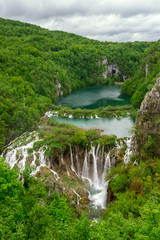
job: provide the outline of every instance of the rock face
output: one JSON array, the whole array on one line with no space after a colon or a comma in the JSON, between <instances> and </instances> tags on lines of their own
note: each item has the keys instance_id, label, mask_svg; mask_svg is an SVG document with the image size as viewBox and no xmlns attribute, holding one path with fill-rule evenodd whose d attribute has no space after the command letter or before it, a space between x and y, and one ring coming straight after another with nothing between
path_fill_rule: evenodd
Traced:
<instances>
[{"instance_id":1,"label":"rock face","mask_svg":"<svg viewBox=\"0 0 160 240\"><path fill-rule=\"evenodd\" d=\"M140 109L140 113L143 114L159 114L160 112L160 78L158 78L155 85L154 86L150 92L146 94L146 95L143 102L142 103Z\"/></svg>"},{"instance_id":2,"label":"rock face","mask_svg":"<svg viewBox=\"0 0 160 240\"><path fill-rule=\"evenodd\" d=\"M140 113L137 118L136 121L136 125L135 144L135 149L138 155L140 155L143 157L153 157L155 156L160 157L160 78L158 78L154 86L150 92L146 94L146 95L141 105L140 109Z\"/></svg>"},{"instance_id":3,"label":"rock face","mask_svg":"<svg viewBox=\"0 0 160 240\"><path fill-rule=\"evenodd\" d=\"M57 80L56 86L57 90L57 95L58 97L63 96L63 91L61 89L61 85L59 81Z\"/></svg>"},{"instance_id":4,"label":"rock face","mask_svg":"<svg viewBox=\"0 0 160 240\"><path fill-rule=\"evenodd\" d=\"M111 77L112 78L114 74L120 77L121 81L125 81L126 77L126 76L121 73L118 66L116 65L118 64L114 64L108 65L108 61L107 58L102 61L102 65L105 65L105 69L106 68L104 72L103 71L103 76L106 80L107 77Z\"/></svg>"}]
</instances>

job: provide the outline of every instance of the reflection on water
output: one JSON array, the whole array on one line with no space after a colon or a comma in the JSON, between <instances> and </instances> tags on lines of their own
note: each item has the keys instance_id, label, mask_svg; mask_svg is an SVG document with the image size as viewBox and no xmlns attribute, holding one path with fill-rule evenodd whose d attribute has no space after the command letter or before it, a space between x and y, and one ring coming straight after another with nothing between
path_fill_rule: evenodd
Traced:
<instances>
[{"instance_id":1,"label":"reflection on water","mask_svg":"<svg viewBox=\"0 0 160 240\"><path fill-rule=\"evenodd\" d=\"M130 117L124 118L105 118L91 119L73 118L69 118L53 117L55 118L60 122L64 122L76 125L77 126L86 129L98 129L103 130L103 134L111 135L112 134L116 135L118 137L127 137L131 135L130 132L131 129L134 123L135 119Z\"/></svg>"},{"instance_id":2,"label":"reflection on water","mask_svg":"<svg viewBox=\"0 0 160 240\"><path fill-rule=\"evenodd\" d=\"M80 108L93 109L101 107L112 106L120 106L130 104L130 97L121 94L120 90L120 86L111 86L107 85L109 86L100 86L84 88L71 92L70 95L65 96L60 98L56 103L56 105L68 106L74 108Z\"/></svg>"},{"instance_id":3,"label":"reflection on water","mask_svg":"<svg viewBox=\"0 0 160 240\"><path fill-rule=\"evenodd\" d=\"M130 104L130 97L121 94L120 90L120 86L112 86L106 85L108 86L100 86L84 88L74 91L69 95L63 97L58 100L57 105L68 106L74 108L80 108L93 109L101 107L105 107L109 105L112 106L120 106ZM87 119L71 119L56 117L59 122L65 122L76 125L76 126L87 129L98 129L103 130L103 134L107 134L109 135L113 134L119 137L126 137L130 135L129 131L130 131L134 123L134 119L130 117L117 119L115 118L109 118Z\"/></svg>"}]
</instances>

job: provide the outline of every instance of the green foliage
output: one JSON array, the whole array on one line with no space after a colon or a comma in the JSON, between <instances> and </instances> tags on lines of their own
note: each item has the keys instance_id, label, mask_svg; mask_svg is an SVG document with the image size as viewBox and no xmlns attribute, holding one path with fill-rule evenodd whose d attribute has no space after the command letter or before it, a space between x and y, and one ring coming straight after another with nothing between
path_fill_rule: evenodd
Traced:
<instances>
[{"instance_id":1,"label":"green foliage","mask_svg":"<svg viewBox=\"0 0 160 240\"><path fill-rule=\"evenodd\" d=\"M119 192L124 191L128 188L129 184L129 181L127 176L123 174L119 175L115 175L115 176L112 180L110 186L112 191L115 193Z\"/></svg>"},{"instance_id":2,"label":"green foliage","mask_svg":"<svg viewBox=\"0 0 160 240\"><path fill-rule=\"evenodd\" d=\"M120 164L111 172L117 174L111 181L111 187L116 197L113 204L108 204L105 212L101 219L96 222L91 222L87 215L78 216L73 206L70 205L67 196L60 194L55 191L50 196L48 193L51 186L39 179L36 179L30 175L30 169L26 169L23 174L24 181L24 185L17 179L18 175L14 170L10 170L7 164L3 163L3 158L0 162L0 190L1 194L0 203L0 236L2 240L13 239L17 239L24 240L28 239L47 240L63 239L67 240L86 239L90 240L121 239L159 239L160 235L160 225L159 221L160 215L160 185L159 187L160 178L159 159L150 159L145 163L141 161L139 166L134 166L132 163L125 167Z\"/></svg>"},{"instance_id":3,"label":"green foliage","mask_svg":"<svg viewBox=\"0 0 160 240\"><path fill-rule=\"evenodd\" d=\"M90 238L90 220L89 222L88 216L84 215L84 216L82 215L80 219L76 219L72 225L68 228L68 238L66 239L75 240L79 239L84 240L89 240Z\"/></svg>"},{"instance_id":4,"label":"green foliage","mask_svg":"<svg viewBox=\"0 0 160 240\"><path fill-rule=\"evenodd\" d=\"M103 146L107 145L111 147L114 147L116 144L115 139L116 141L116 136L114 135L110 135L112 136L108 135L109 136L106 135L105 135L101 137L99 141L100 145Z\"/></svg>"},{"instance_id":5,"label":"green foliage","mask_svg":"<svg viewBox=\"0 0 160 240\"><path fill-rule=\"evenodd\" d=\"M67 230L70 225L73 221L74 219L74 215L72 211L72 209L69 205L67 199L67 198L64 194L63 198L58 194L55 193L51 198L53 198L53 201L49 204L48 209L49 207L49 213L51 217L51 221L55 222L54 223L55 228L57 229L57 233L56 238L59 239L65 239L65 235L67 234Z\"/></svg>"},{"instance_id":6,"label":"green foliage","mask_svg":"<svg viewBox=\"0 0 160 240\"><path fill-rule=\"evenodd\" d=\"M98 132L92 129L90 129L86 131L86 135L88 142L88 143L96 141L99 139L99 135Z\"/></svg>"},{"instance_id":7,"label":"green foliage","mask_svg":"<svg viewBox=\"0 0 160 240\"><path fill-rule=\"evenodd\" d=\"M125 81L121 88L123 93L125 93L131 96L132 96L131 101L134 107L139 107L146 93L146 92L150 91L153 86L155 83L156 79L159 75L160 61L160 41L157 41L149 46L145 51L140 65L138 70L136 71L134 76L132 78Z\"/></svg>"},{"instance_id":8,"label":"green foliage","mask_svg":"<svg viewBox=\"0 0 160 240\"><path fill-rule=\"evenodd\" d=\"M86 148L87 144L90 147L91 143L96 146L99 144L103 146L107 147L108 150L112 148L116 145L116 137L114 134L113 136L101 135L101 133L99 130L95 130L91 129L87 130L81 129L71 124L65 123L60 123L53 118L47 118L49 119L44 119L40 122L41 126L42 127L38 129L39 137L43 140L35 142L34 142L33 146L33 150L37 150L41 147L45 150L45 154L50 156L53 157L58 158L60 153L69 151L71 145L72 146L78 146L81 148Z\"/></svg>"},{"instance_id":9,"label":"green foliage","mask_svg":"<svg viewBox=\"0 0 160 240\"><path fill-rule=\"evenodd\" d=\"M146 153L146 156L148 154L150 156L154 156L155 151L157 147L157 141L154 139L156 138L149 135L146 143L145 144L144 149Z\"/></svg>"},{"instance_id":10,"label":"green foliage","mask_svg":"<svg viewBox=\"0 0 160 240\"><path fill-rule=\"evenodd\" d=\"M31 130L35 127L46 110L53 107L52 103L57 99L57 85L61 83L61 89L65 95L72 90L82 87L93 85L110 84L120 80L115 74L112 78L103 79L102 74L106 68L100 63L107 57L109 64L117 64L121 72L129 78L122 86L122 91L132 96L132 103L135 107L139 106L146 92L150 90L155 82L155 77L159 76L160 60L160 41L152 44L143 42L127 43L121 43L101 42L58 31L49 31L36 26L0 18L0 42L1 46L0 53L0 152L4 145L12 139L27 130ZM128 164L125 168L121 163L107 173L107 177L110 181L110 189L113 195L113 204L109 204L102 219L95 223L90 221L87 216L78 216L75 209L70 204L68 198L52 189L53 194L50 195L50 185L39 179L33 178L30 174L32 169L28 168L23 172L23 185L18 179L18 173L1 160L0 165L0 238L4 240L31 239L35 240L70 239L90 239L94 240L111 239L160 239L160 225L159 221L160 215L160 160L156 158L150 158L143 162L138 158L139 165ZM33 149L29 149L29 152L44 147L46 154L54 156L58 153L67 150L70 144L77 144L84 147L88 143L92 142L104 146L113 147L116 140L114 136L102 136L96 131L92 130L84 131L68 124L59 123L49 118L46 122L42 120L42 124L38 131L42 141L35 142ZM93 112L99 116L117 116L125 110L125 115L132 109L126 106L122 109L103 108ZM150 135L144 148L151 157L156 143ZM87 112L76 109L73 116L91 116L92 112ZM64 109L59 108L59 113L64 114ZM148 74L144 71L148 62ZM72 109L67 109L68 113L72 113ZM143 57L145 47L150 47L145 52ZM142 65L138 68L140 61Z\"/></svg>"},{"instance_id":11,"label":"green foliage","mask_svg":"<svg viewBox=\"0 0 160 240\"><path fill-rule=\"evenodd\" d=\"M69 203L67 197L64 195L62 196L55 191L52 195L48 195L49 188L49 184L44 184L40 179L36 179L30 175L30 169L26 169L23 174L24 182L24 186L18 179L18 174L14 170L10 170L7 164L3 163L3 159L1 159L0 164L0 222L0 235L2 240L11 239L18 240L27 239L35 239L39 240L48 239L67 239L68 233L68 227L74 222L74 218L78 217ZM73 232L74 230L73 226L72 228Z\"/></svg>"},{"instance_id":12,"label":"green foliage","mask_svg":"<svg viewBox=\"0 0 160 240\"><path fill-rule=\"evenodd\" d=\"M85 148L86 146L87 141L86 132L84 131L77 131L75 134L74 140L75 144L79 145Z\"/></svg>"},{"instance_id":13,"label":"green foliage","mask_svg":"<svg viewBox=\"0 0 160 240\"><path fill-rule=\"evenodd\" d=\"M95 118L97 114L98 117L125 117L130 116L135 117L137 113L137 109L133 108L132 105L117 106L111 107L113 106L102 107L93 110L89 109L82 109L76 108L78 109L73 109L69 107L57 106L53 105L52 110L57 112L58 116L65 118L72 114L73 118L77 118L84 117L84 118L91 117Z\"/></svg>"},{"instance_id":14,"label":"green foliage","mask_svg":"<svg viewBox=\"0 0 160 240\"><path fill-rule=\"evenodd\" d=\"M0 53L0 129L1 134L0 139L0 152L4 145L27 130L32 130L39 121L41 116L51 107L53 102L57 99L57 87L60 83L63 94L67 94L72 90L82 87L94 85L111 84L120 79L114 74L112 80L109 76L105 80L102 75L105 70L105 66L101 63L107 56L108 64L117 64L123 74L129 77L134 74L142 57L142 53L151 44L146 42L124 43L101 42L89 39L72 34L59 31L51 31L29 24L11 20L7 20L0 18L0 24L1 28L0 35L0 42L1 46Z\"/></svg>"}]
</instances>

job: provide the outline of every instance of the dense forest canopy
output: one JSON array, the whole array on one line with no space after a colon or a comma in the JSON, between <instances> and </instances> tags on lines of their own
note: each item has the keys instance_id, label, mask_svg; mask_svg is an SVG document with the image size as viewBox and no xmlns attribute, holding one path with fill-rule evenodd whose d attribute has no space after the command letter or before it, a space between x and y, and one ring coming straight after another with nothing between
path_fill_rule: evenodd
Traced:
<instances>
[{"instance_id":1,"label":"dense forest canopy","mask_svg":"<svg viewBox=\"0 0 160 240\"><path fill-rule=\"evenodd\" d=\"M0 152L8 142L22 133L37 127L40 134L41 140L34 143L33 148L27 150L32 152L41 147L47 146L45 154L59 159L60 152L68 149L72 145L77 144L83 148L92 142L96 147L100 141L101 146L107 145L114 147L117 141L115 136L102 136L94 130L85 131L69 125L58 123L54 120L41 118L48 109L53 107L53 103L57 98L57 85L61 84L61 89L65 95L72 90L87 86L110 84L121 80L116 76L102 77L106 67L102 62L107 59L108 65L117 64L121 72L128 78L122 86L122 91L132 97L132 106L139 107L144 97L145 93L151 89L155 82L156 77L159 76L160 58L160 41L154 43L144 42L124 43L102 42L88 39L74 34L57 31L51 31L29 24L0 18ZM27 240L53 240L58 239L75 240L98 240L111 239L115 240L140 239L160 239L160 169L159 158L155 154L155 149L159 151L159 141L156 145L151 132L144 144L142 156L131 155L129 163L124 166L123 157L119 154L121 160L117 161L115 167L111 167L107 174L106 180L110 181L109 190L112 195L111 201L101 218L96 222L91 221L86 213L86 209L81 209L74 205L66 194L51 182L47 174L39 178L34 178L31 174L32 169L28 166L21 174L16 166L11 170L4 160L0 158L0 239ZM150 127L152 122L159 127L159 113L153 115L149 114L139 115L140 127L143 119L144 124ZM99 109L100 113L104 116L113 110L110 106L109 109ZM121 109L116 108L118 114L130 111L127 106ZM63 114L66 110L61 107L56 108ZM76 109L75 114L81 114L81 110ZM45 124L43 128L38 128L41 123ZM159 132L154 129L156 137ZM74 111L68 108L68 112ZM125 152L124 146L121 152ZM160 91L158 86L156 91Z\"/></svg>"},{"instance_id":2,"label":"dense forest canopy","mask_svg":"<svg viewBox=\"0 0 160 240\"><path fill-rule=\"evenodd\" d=\"M155 83L156 79L156 78L160 76L160 41L156 41L158 42L152 44L145 50L143 59L142 60L139 68L135 73L133 77L125 82L122 87L122 91L127 94L133 97L131 98L132 103L135 107L139 107L146 93L146 92L150 91Z\"/></svg>"},{"instance_id":3,"label":"dense forest canopy","mask_svg":"<svg viewBox=\"0 0 160 240\"><path fill-rule=\"evenodd\" d=\"M104 79L102 73L106 70L102 62L106 57L109 64L117 64L122 74L128 77L132 77L138 68L145 50L151 43L144 42L124 43L102 42L85 38L74 34L57 31L50 31L37 26L26 23L22 23L18 21L8 20L0 18L0 94L1 98L0 111L1 135L0 146L1 150L5 144L15 137L27 130L31 130L45 112L57 98L57 84L61 84L61 89L65 95L72 90L82 87L93 85L101 85L111 83L120 79L108 78Z\"/></svg>"}]
</instances>

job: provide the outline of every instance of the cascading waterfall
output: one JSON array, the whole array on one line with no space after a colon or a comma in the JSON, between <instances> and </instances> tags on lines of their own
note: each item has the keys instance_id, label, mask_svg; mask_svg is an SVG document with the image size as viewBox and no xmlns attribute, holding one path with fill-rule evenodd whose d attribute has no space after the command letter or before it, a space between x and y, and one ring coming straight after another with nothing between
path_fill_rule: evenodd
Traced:
<instances>
[{"instance_id":1,"label":"cascading waterfall","mask_svg":"<svg viewBox=\"0 0 160 240\"><path fill-rule=\"evenodd\" d=\"M111 152L116 148L112 148L109 152L106 153L105 148L99 145L96 147L91 144L90 151L87 150L88 146L86 148L84 154L84 160L80 159L79 154L77 147L75 147L74 156L73 151L71 144L70 147L70 165L66 165L66 171L69 176L71 169L76 175L78 177L84 180L87 180L89 184L89 190L88 188L89 193L88 198L92 201L94 206L99 206L102 208L106 208L107 196L107 190L109 181L105 180L106 175L106 171L110 169L111 165L115 166L115 156L111 156ZM48 162L44 154L45 146L41 147L38 151L33 150L33 143L40 140L35 132L32 132L28 138L25 138L24 144L20 142L20 144L17 139L11 143L7 149L6 148L2 154L2 157L5 157L5 161L9 164L11 168L17 165L20 169L20 171L23 171L27 165L33 166L32 175L36 174L40 169L41 167L45 167L49 168L54 175L56 180L60 181L57 173L51 168L49 159ZM126 141L127 147L124 158L124 163L127 164L129 160L129 157L131 153L131 138ZM64 162L63 156L63 152L61 150L61 162ZM116 149L121 147L123 143L117 144ZM78 194L77 197L78 200Z\"/></svg>"},{"instance_id":2,"label":"cascading waterfall","mask_svg":"<svg viewBox=\"0 0 160 240\"><path fill-rule=\"evenodd\" d=\"M90 187L91 187L93 183L91 179L89 177L89 169L88 158L87 147L85 150L85 154L84 161L83 165L81 178L84 180L87 180L89 183Z\"/></svg>"},{"instance_id":3,"label":"cascading waterfall","mask_svg":"<svg viewBox=\"0 0 160 240\"><path fill-rule=\"evenodd\" d=\"M70 144L70 154L71 166L71 170L77 175L76 171L75 171L73 159L72 146Z\"/></svg>"},{"instance_id":4,"label":"cascading waterfall","mask_svg":"<svg viewBox=\"0 0 160 240\"><path fill-rule=\"evenodd\" d=\"M76 154L76 158L77 170L77 174L79 178L80 176L80 164L78 152L77 147L75 147Z\"/></svg>"},{"instance_id":5,"label":"cascading waterfall","mask_svg":"<svg viewBox=\"0 0 160 240\"><path fill-rule=\"evenodd\" d=\"M104 146L102 146L102 149L101 160L100 170L102 173L103 169L103 165L104 151Z\"/></svg>"},{"instance_id":6,"label":"cascading waterfall","mask_svg":"<svg viewBox=\"0 0 160 240\"><path fill-rule=\"evenodd\" d=\"M107 183L105 180L106 171L111 168L110 152L105 156L105 160L103 160L104 156L104 149L103 147L101 152L99 144L97 147L97 150L95 146L91 146L91 149L88 155L87 152L87 148L85 151L84 164L83 162L82 174L81 178L88 181L90 185L89 195L89 199L92 201L95 206L99 206L103 208L107 207L106 206L107 194L108 181ZM88 156L91 155L93 159L93 163L91 167L91 165L89 165ZM92 172L90 169L92 166ZM100 164L97 163L100 161ZM97 167L100 166L100 169ZM103 168L102 166L103 163Z\"/></svg>"},{"instance_id":7,"label":"cascading waterfall","mask_svg":"<svg viewBox=\"0 0 160 240\"><path fill-rule=\"evenodd\" d=\"M95 189L99 189L99 180L98 173L97 164L98 156L99 144L96 151L95 150L95 146L91 146L91 149L90 154L92 154L93 158L93 176L92 181L95 188Z\"/></svg>"},{"instance_id":8,"label":"cascading waterfall","mask_svg":"<svg viewBox=\"0 0 160 240\"><path fill-rule=\"evenodd\" d=\"M108 154L106 154L105 160L103 173L102 177L102 181L105 185L106 180L105 182L106 171L110 169L111 165L110 154L110 150Z\"/></svg>"},{"instance_id":9,"label":"cascading waterfall","mask_svg":"<svg viewBox=\"0 0 160 240\"><path fill-rule=\"evenodd\" d=\"M130 155L132 154L131 147L131 138L129 138L126 142L127 147L125 152L124 159L124 164L127 164L130 160Z\"/></svg>"},{"instance_id":10,"label":"cascading waterfall","mask_svg":"<svg viewBox=\"0 0 160 240\"><path fill-rule=\"evenodd\" d=\"M16 147L14 149L14 142L12 141L9 146L9 151L5 154L5 149L4 152L2 154L2 158L5 155L5 160L10 166L12 169L16 164L20 169L22 172L25 168L26 164L26 160L28 156L28 149L34 148L33 147L34 142L38 141L39 139L36 135L34 140L30 142L25 145ZM29 137L26 141L30 139L32 137ZM34 133L35 132L31 133L34 134ZM11 145L12 143L13 145L13 146ZM34 162L34 159L33 160Z\"/></svg>"},{"instance_id":11,"label":"cascading waterfall","mask_svg":"<svg viewBox=\"0 0 160 240\"><path fill-rule=\"evenodd\" d=\"M3 151L1 156L4 157L5 157L5 162L9 163L9 164L12 170L12 168L17 165L19 168L21 173L22 172L28 164L33 167L32 171L32 175L35 175L40 169L40 168L45 166L46 167L50 169L54 174L57 179L59 178L57 173L53 171L50 167L50 162L47 163L46 160L44 153L44 147L42 147L37 151L33 151L31 155L32 155L31 162L27 163L29 157L31 157L28 151L30 150L28 149L33 149L33 143L40 140L38 136L34 134L36 133L35 132L31 132L29 137L25 139L25 142L29 142L26 144L24 142L24 146L21 142L20 144L16 142L16 139L10 143L7 153L5 153L5 150ZM34 140L31 139L33 138ZM21 146L16 146L19 145ZM37 164L38 162L38 166Z\"/></svg>"},{"instance_id":12,"label":"cascading waterfall","mask_svg":"<svg viewBox=\"0 0 160 240\"><path fill-rule=\"evenodd\" d=\"M62 148L61 151L61 162L64 163L63 155Z\"/></svg>"},{"instance_id":13,"label":"cascading waterfall","mask_svg":"<svg viewBox=\"0 0 160 240\"><path fill-rule=\"evenodd\" d=\"M85 151L85 155L84 162L82 170L82 176L80 177L87 179L89 178L88 163L87 156L87 148Z\"/></svg>"},{"instance_id":14,"label":"cascading waterfall","mask_svg":"<svg viewBox=\"0 0 160 240\"><path fill-rule=\"evenodd\" d=\"M103 208L107 207L106 206L107 196L108 180L107 183L105 180L106 172L109 168L110 169L111 164L110 161L110 152L107 154L106 155L104 164L104 168L103 171L101 171L98 177L99 178L99 182L98 187L96 184L95 186L93 181L93 187L92 186L93 191L93 195L91 191L91 193L90 198L95 206L99 206ZM100 159L100 156L96 156L97 159ZM95 190L97 191L94 191Z\"/></svg>"}]
</instances>

